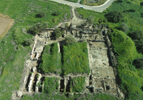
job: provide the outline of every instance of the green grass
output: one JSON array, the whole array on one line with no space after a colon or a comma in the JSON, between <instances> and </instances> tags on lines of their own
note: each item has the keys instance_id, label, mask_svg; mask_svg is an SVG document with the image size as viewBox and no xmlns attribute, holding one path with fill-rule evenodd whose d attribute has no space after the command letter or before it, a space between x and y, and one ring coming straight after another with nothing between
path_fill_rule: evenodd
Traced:
<instances>
[{"instance_id":1,"label":"green grass","mask_svg":"<svg viewBox=\"0 0 150 110\"><path fill-rule=\"evenodd\" d=\"M88 94L82 95L77 99L80 100L117 100L119 99L115 97L107 94L97 93L93 93L95 94Z\"/></svg>"},{"instance_id":2,"label":"green grass","mask_svg":"<svg viewBox=\"0 0 150 110\"><path fill-rule=\"evenodd\" d=\"M64 94L56 94L52 95L42 94L35 94L32 96L28 95L24 95L22 98L22 100L117 100L119 99L115 97L107 94L98 93L96 94L76 94L73 96L71 95L67 96Z\"/></svg>"},{"instance_id":3,"label":"green grass","mask_svg":"<svg viewBox=\"0 0 150 110\"><path fill-rule=\"evenodd\" d=\"M89 10L88 11L81 8L77 8L76 10L80 16L84 19L86 19L93 23L94 24L98 24L98 21L101 20L106 20L106 18L105 18L103 13L94 12Z\"/></svg>"},{"instance_id":4,"label":"green grass","mask_svg":"<svg viewBox=\"0 0 150 110\"><path fill-rule=\"evenodd\" d=\"M141 15L142 15L143 8L144 7L140 6L140 2L137 0L133 1L129 0L123 0L123 2L114 2L107 10L102 13L95 12L91 11L87 10L89 11L80 8L76 9L79 14L85 19L87 19L91 20L91 22L95 24L99 24L99 21L101 21L105 23L108 23L106 24L110 26L109 27L113 28L117 28L119 24L123 23L127 24L128 27L130 31L134 31L137 30L137 29L142 31L143 27L142 28L143 23L143 19ZM123 21L122 21L118 23L113 23L107 22L107 20L104 15L107 13L112 12L112 11L116 11L121 13L123 16ZM143 0L139 0L141 1Z\"/></svg>"},{"instance_id":5,"label":"green grass","mask_svg":"<svg viewBox=\"0 0 150 110\"><path fill-rule=\"evenodd\" d=\"M74 77L76 78L72 78L70 82L70 91L73 92L83 92L83 91L85 88L85 77Z\"/></svg>"},{"instance_id":6,"label":"green grass","mask_svg":"<svg viewBox=\"0 0 150 110\"><path fill-rule=\"evenodd\" d=\"M14 25L7 35L1 39L0 40L0 70L2 73L0 76L0 99L11 99L12 92L16 90L18 90L20 83L21 77L23 73L24 64L24 60L26 56L31 50L29 46L24 47L23 42L28 42L32 43L33 36L27 33L27 30L37 24L47 24L48 27L53 27L65 19L69 19L70 17L70 7L68 6L58 4L53 2L50 2L43 0L0 0L0 13L7 15L14 19L15 23ZM34 17L39 13L44 13L45 16L41 18L38 18ZM54 13L57 12L57 17L52 14Z\"/></svg>"},{"instance_id":7,"label":"green grass","mask_svg":"<svg viewBox=\"0 0 150 110\"><path fill-rule=\"evenodd\" d=\"M89 66L88 53L87 47L87 43L85 42L80 43L74 42L75 43L64 44L63 47L63 51L61 52L63 53L58 53L58 47L57 43L51 45L47 45L44 49L44 51L42 55L42 60L39 67L44 73L53 73L62 74L66 75L70 73L77 74L87 73L88 74L90 70ZM62 54L62 58L61 55L61 54Z\"/></svg>"},{"instance_id":8,"label":"green grass","mask_svg":"<svg viewBox=\"0 0 150 110\"><path fill-rule=\"evenodd\" d=\"M19 49L15 55L14 59L7 63L8 64L3 67L4 68L1 76L0 77L0 99L2 100L6 100L7 98L7 100L11 99L12 93L14 91L18 90L20 85L23 71L24 67L25 58L28 53L31 49L29 48L21 48L23 49Z\"/></svg>"},{"instance_id":9,"label":"green grass","mask_svg":"<svg viewBox=\"0 0 150 110\"><path fill-rule=\"evenodd\" d=\"M88 56L87 43L85 42L79 42L81 43L76 43L65 45L63 45L63 70L64 74L74 73L75 74L87 73L87 75L90 71L89 64Z\"/></svg>"},{"instance_id":10,"label":"green grass","mask_svg":"<svg viewBox=\"0 0 150 110\"><path fill-rule=\"evenodd\" d=\"M42 56L42 62L40 64L40 70L41 68L43 72L46 73L61 73L61 53L58 52L58 44L56 43L54 44L45 46Z\"/></svg>"},{"instance_id":11,"label":"green grass","mask_svg":"<svg viewBox=\"0 0 150 110\"><path fill-rule=\"evenodd\" d=\"M65 0L67 1L77 3L79 1L77 0Z\"/></svg>"},{"instance_id":12,"label":"green grass","mask_svg":"<svg viewBox=\"0 0 150 110\"><path fill-rule=\"evenodd\" d=\"M58 78L52 77L50 77L52 78L46 77L44 81L44 88L43 92L47 94L56 94L54 93L58 92L59 82L58 83L59 79Z\"/></svg>"},{"instance_id":13,"label":"green grass","mask_svg":"<svg viewBox=\"0 0 150 110\"><path fill-rule=\"evenodd\" d=\"M111 36L113 47L114 45L114 50L117 55L118 63L117 67L118 71L118 75L120 80L119 84L121 88L125 94L126 95L126 99L143 99L143 94L142 89L143 85L142 70L138 69L135 68L132 64L132 63L134 60L135 59L140 58L143 56L137 52L136 49L134 42L124 33L120 31L116 30L115 29Z\"/></svg>"},{"instance_id":14,"label":"green grass","mask_svg":"<svg viewBox=\"0 0 150 110\"><path fill-rule=\"evenodd\" d=\"M89 1L93 1L91 0L81 0L80 3L85 5L94 6L100 5L104 4L107 0L98 0L95 2L93 3Z\"/></svg>"}]
</instances>

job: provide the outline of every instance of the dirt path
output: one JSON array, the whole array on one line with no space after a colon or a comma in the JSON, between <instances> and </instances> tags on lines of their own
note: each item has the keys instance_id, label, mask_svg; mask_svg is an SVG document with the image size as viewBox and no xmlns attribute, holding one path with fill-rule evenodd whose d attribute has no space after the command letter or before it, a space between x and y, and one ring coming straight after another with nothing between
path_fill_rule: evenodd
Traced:
<instances>
[{"instance_id":1,"label":"dirt path","mask_svg":"<svg viewBox=\"0 0 150 110\"><path fill-rule=\"evenodd\" d=\"M0 14L0 38L2 38L8 31L12 26L14 22L15 21L7 16Z\"/></svg>"},{"instance_id":2,"label":"dirt path","mask_svg":"<svg viewBox=\"0 0 150 110\"><path fill-rule=\"evenodd\" d=\"M73 6L71 10L72 12L72 16L71 20L70 20L66 22L62 22L58 24L55 28L57 28L61 26L62 25L66 24L70 25L71 24L76 26L80 25L86 21L86 20L81 19L76 16L75 9Z\"/></svg>"}]
</instances>

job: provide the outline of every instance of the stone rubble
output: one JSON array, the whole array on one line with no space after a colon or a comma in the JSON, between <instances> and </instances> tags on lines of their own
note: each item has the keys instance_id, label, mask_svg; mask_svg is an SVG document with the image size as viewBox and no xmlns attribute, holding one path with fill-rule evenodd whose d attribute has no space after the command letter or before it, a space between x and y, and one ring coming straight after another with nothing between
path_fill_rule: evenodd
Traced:
<instances>
[{"instance_id":1,"label":"stone rubble","mask_svg":"<svg viewBox=\"0 0 150 110\"><path fill-rule=\"evenodd\" d=\"M64 28L64 24L60 23L56 28L60 28L64 31L64 35L59 38L55 40L52 40L51 37L52 33L55 29L54 28L48 29L35 36L34 40L34 44L30 55L30 59L27 60L25 64L24 71L25 76L24 77L23 83L20 87L20 88L17 92L13 93L12 98L14 99L18 99L22 97L22 96L26 94L31 95L35 93L39 93L41 92L43 87L44 87L43 83L42 78L49 77L55 77L59 78L59 87L60 91L68 90L67 89L67 85L70 80L70 78L77 77L81 77L79 76L85 77L85 90L81 93L69 93L71 94L75 94L96 93L104 93L113 95L122 99L124 98L124 95L119 88L116 83L116 77L115 75L117 74L115 70L116 60L111 48L111 43L108 37L109 36L103 35L103 31L107 30L103 28L94 27L93 25L85 23L85 24L82 23L81 25L71 24L69 26L69 31L65 26ZM86 41L87 43L89 62L89 64L91 72L88 74L81 74L75 75L71 73L65 76L61 76L57 74L52 73L46 74L39 73L37 66L38 66L38 62L42 54L45 45L49 45L55 43L57 43L59 48L58 52L62 52L60 50L60 46L59 42L63 41L69 35L73 36L77 42L81 42ZM63 80L64 90L61 90L61 80ZM35 83L35 78L37 74L37 80ZM35 86L35 90L33 90L33 86ZM76 19L78 18L73 18ZM107 33L106 31L105 34Z\"/></svg>"}]
</instances>

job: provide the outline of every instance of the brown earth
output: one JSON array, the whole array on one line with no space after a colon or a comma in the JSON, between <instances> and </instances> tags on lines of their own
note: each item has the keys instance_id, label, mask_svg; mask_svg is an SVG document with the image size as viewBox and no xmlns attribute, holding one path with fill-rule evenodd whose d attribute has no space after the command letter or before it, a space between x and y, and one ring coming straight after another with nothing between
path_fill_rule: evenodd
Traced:
<instances>
[{"instance_id":1,"label":"brown earth","mask_svg":"<svg viewBox=\"0 0 150 110\"><path fill-rule=\"evenodd\" d=\"M9 30L12 26L14 22L14 20L9 17L5 15L0 14L0 38L1 38L6 35Z\"/></svg>"}]
</instances>

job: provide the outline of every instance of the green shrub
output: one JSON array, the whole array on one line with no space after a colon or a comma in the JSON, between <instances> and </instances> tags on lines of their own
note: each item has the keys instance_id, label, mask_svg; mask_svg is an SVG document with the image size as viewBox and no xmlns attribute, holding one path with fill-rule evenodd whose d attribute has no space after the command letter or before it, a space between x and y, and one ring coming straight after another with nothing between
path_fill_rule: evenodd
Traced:
<instances>
[{"instance_id":1,"label":"green shrub","mask_svg":"<svg viewBox=\"0 0 150 110\"><path fill-rule=\"evenodd\" d=\"M143 66L143 58L139 59L135 59L133 62L133 65L137 68L141 68L142 70Z\"/></svg>"},{"instance_id":2,"label":"green shrub","mask_svg":"<svg viewBox=\"0 0 150 110\"><path fill-rule=\"evenodd\" d=\"M116 11L111 11L113 12L109 12L105 14L105 16L109 22L117 23L120 22L123 18L122 14L120 12Z\"/></svg>"},{"instance_id":3,"label":"green shrub","mask_svg":"<svg viewBox=\"0 0 150 110\"><path fill-rule=\"evenodd\" d=\"M36 14L35 17L38 18L42 18L46 15L45 14L41 12L41 13Z\"/></svg>"},{"instance_id":4,"label":"green shrub","mask_svg":"<svg viewBox=\"0 0 150 110\"><path fill-rule=\"evenodd\" d=\"M29 28L27 32L30 34L35 35L41 32L42 32L42 30L46 29L48 26L49 25L45 23L43 24L39 23L35 25L30 28Z\"/></svg>"},{"instance_id":5,"label":"green shrub","mask_svg":"<svg viewBox=\"0 0 150 110\"><path fill-rule=\"evenodd\" d=\"M128 34L133 40L135 43L137 50L139 53L143 53L143 37L142 32L137 30L138 31L131 32Z\"/></svg>"},{"instance_id":6,"label":"green shrub","mask_svg":"<svg viewBox=\"0 0 150 110\"><path fill-rule=\"evenodd\" d=\"M76 42L75 38L72 37L74 36L67 36L65 40L65 44L67 45L68 44L72 44Z\"/></svg>"},{"instance_id":7,"label":"green shrub","mask_svg":"<svg viewBox=\"0 0 150 110\"><path fill-rule=\"evenodd\" d=\"M64 33L65 32L60 29L58 27L57 30L56 28L52 34L52 39L56 40L58 38L63 36Z\"/></svg>"},{"instance_id":8,"label":"green shrub","mask_svg":"<svg viewBox=\"0 0 150 110\"><path fill-rule=\"evenodd\" d=\"M124 33L120 31L116 30L115 29L111 37L113 46L114 48L115 53L119 54L118 55L117 57L118 63L117 67L118 71L118 75L120 80L119 84L124 93L126 97L124 98L129 99L142 99L143 97L143 92L141 88L143 87L142 83L143 81L141 75L138 74L142 74L140 70L135 69L133 65L132 64L133 61L138 58L141 57L136 50L135 44L134 43L130 37L129 37Z\"/></svg>"},{"instance_id":9,"label":"green shrub","mask_svg":"<svg viewBox=\"0 0 150 110\"><path fill-rule=\"evenodd\" d=\"M126 23L122 23L118 26L120 27L117 27L118 29L126 33L128 33L129 29L128 25Z\"/></svg>"}]
</instances>

